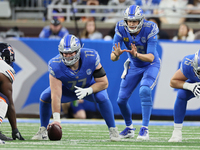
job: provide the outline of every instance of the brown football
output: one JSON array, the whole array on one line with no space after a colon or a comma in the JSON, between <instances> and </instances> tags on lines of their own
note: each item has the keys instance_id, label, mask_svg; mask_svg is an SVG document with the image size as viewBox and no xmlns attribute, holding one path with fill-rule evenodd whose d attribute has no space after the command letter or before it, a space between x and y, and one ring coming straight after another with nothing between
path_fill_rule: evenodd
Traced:
<instances>
[{"instance_id":1,"label":"brown football","mask_svg":"<svg viewBox=\"0 0 200 150\"><path fill-rule=\"evenodd\" d=\"M53 141L60 140L62 137L62 129L56 124L51 124L53 125L49 125L48 131L48 135L49 139Z\"/></svg>"}]
</instances>

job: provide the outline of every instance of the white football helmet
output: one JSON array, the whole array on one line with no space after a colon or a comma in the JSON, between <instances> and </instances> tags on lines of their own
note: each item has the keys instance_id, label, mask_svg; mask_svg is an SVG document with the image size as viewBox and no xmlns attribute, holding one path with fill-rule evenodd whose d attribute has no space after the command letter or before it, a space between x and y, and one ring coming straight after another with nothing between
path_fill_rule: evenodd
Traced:
<instances>
[{"instance_id":1,"label":"white football helmet","mask_svg":"<svg viewBox=\"0 0 200 150\"><path fill-rule=\"evenodd\" d=\"M199 74L200 70L200 50L198 50L195 54L194 59L193 57L192 63L193 69L197 77L200 79L200 72Z\"/></svg>"},{"instance_id":2,"label":"white football helmet","mask_svg":"<svg viewBox=\"0 0 200 150\"><path fill-rule=\"evenodd\" d=\"M58 47L59 52L63 62L65 65L70 66L76 63L80 58L80 54L81 44L78 38L73 35L67 34L69 35L67 35L62 38ZM74 53L72 52L76 52L76 55L69 57L65 57L64 58L63 53Z\"/></svg>"},{"instance_id":3,"label":"white football helmet","mask_svg":"<svg viewBox=\"0 0 200 150\"><path fill-rule=\"evenodd\" d=\"M144 18L143 11L138 5L132 5L128 7L124 12L124 26L127 32L134 33L135 33L141 29L143 25ZM127 23L128 19L130 21L139 21L139 23L137 26L133 26L137 28L133 29L130 29Z\"/></svg>"}]
</instances>

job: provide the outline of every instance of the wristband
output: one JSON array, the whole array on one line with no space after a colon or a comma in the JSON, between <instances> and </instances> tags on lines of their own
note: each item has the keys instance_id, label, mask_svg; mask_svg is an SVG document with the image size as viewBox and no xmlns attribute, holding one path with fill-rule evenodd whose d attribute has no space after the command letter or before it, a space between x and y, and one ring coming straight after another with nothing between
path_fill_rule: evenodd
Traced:
<instances>
[{"instance_id":1,"label":"wristband","mask_svg":"<svg viewBox=\"0 0 200 150\"><path fill-rule=\"evenodd\" d=\"M93 92L93 91L92 87L89 87L88 90L88 95L92 94Z\"/></svg>"},{"instance_id":2,"label":"wristband","mask_svg":"<svg viewBox=\"0 0 200 150\"><path fill-rule=\"evenodd\" d=\"M188 90L193 91L193 87L191 83L185 82L183 85L183 89L184 89Z\"/></svg>"},{"instance_id":3,"label":"wristband","mask_svg":"<svg viewBox=\"0 0 200 150\"><path fill-rule=\"evenodd\" d=\"M60 118L60 113L56 112L54 113L53 114L53 120L58 122L61 123Z\"/></svg>"},{"instance_id":4,"label":"wristband","mask_svg":"<svg viewBox=\"0 0 200 150\"><path fill-rule=\"evenodd\" d=\"M137 59L137 53L136 51L136 56L135 56Z\"/></svg>"}]
</instances>

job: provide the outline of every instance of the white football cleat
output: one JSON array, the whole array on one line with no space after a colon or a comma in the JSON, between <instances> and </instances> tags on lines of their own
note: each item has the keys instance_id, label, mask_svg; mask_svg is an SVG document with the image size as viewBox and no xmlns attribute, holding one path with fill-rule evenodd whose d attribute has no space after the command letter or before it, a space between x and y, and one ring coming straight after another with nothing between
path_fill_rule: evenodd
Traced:
<instances>
[{"instance_id":1,"label":"white football cleat","mask_svg":"<svg viewBox=\"0 0 200 150\"><path fill-rule=\"evenodd\" d=\"M32 140L48 140L47 129L44 127L40 127L38 132L32 137Z\"/></svg>"},{"instance_id":2,"label":"white football cleat","mask_svg":"<svg viewBox=\"0 0 200 150\"><path fill-rule=\"evenodd\" d=\"M172 137L167 141L170 142L182 142L182 131L180 130L173 130Z\"/></svg>"},{"instance_id":3,"label":"white football cleat","mask_svg":"<svg viewBox=\"0 0 200 150\"><path fill-rule=\"evenodd\" d=\"M5 141L4 141L0 139L0 144L5 144Z\"/></svg>"},{"instance_id":4,"label":"white football cleat","mask_svg":"<svg viewBox=\"0 0 200 150\"><path fill-rule=\"evenodd\" d=\"M149 133L148 128L142 127L140 129L139 136L138 134L137 140L149 140Z\"/></svg>"},{"instance_id":5,"label":"white football cleat","mask_svg":"<svg viewBox=\"0 0 200 150\"><path fill-rule=\"evenodd\" d=\"M109 129L109 133L111 141L120 141L119 133L117 127L110 127Z\"/></svg>"},{"instance_id":6,"label":"white football cleat","mask_svg":"<svg viewBox=\"0 0 200 150\"><path fill-rule=\"evenodd\" d=\"M119 134L120 138L133 138L135 133L136 128L130 129L132 128L127 127Z\"/></svg>"}]
</instances>

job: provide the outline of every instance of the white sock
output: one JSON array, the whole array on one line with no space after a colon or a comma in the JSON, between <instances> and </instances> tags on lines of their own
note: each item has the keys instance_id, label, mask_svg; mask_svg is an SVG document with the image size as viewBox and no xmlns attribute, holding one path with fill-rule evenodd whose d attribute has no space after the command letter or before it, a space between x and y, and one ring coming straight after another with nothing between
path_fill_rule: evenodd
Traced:
<instances>
[{"instance_id":1,"label":"white sock","mask_svg":"<svg viewBox=\"0 0 200 150\"><path fill-rule=\"evenodd\" d=\"M180 124L174 123L174 130L182 130L183 124L182 123Z\"/></svg>"},{"instance_id":2,"label":"white sock","mask_svg":"<svg viewBox=\"0 0 200 150\"><path fill-rule=\"evenodd\" d=\"M127 126L128 128L133 129L133 125L132 124L129 126Z\"/></svg>"},{"instance_id":3,"label":"white sock","mask_svg":"<svg viewBox=\"0 0 200 150\"><path fill-rule=\"evenodd\" d=\"M3 100L2 101L2 97L0 97L0 125L5 117L7 110L8 106L6 102Z\"/></svg>"}]
</instances>

